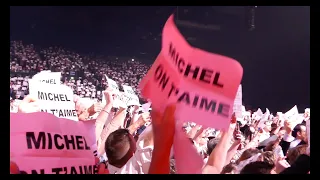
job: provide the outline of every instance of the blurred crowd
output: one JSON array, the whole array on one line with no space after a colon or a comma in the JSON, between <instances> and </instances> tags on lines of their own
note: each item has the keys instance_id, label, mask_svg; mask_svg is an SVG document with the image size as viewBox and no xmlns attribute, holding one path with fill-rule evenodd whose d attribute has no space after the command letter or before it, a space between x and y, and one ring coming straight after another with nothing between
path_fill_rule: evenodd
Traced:
<instances>
[{"instance_id":1,"label":"blurred crowd","mask_svg":"<svg viewBox=\"0 0 320 180\"><path fill-rule=\"evenodd\" d=\"M22 101L17 105L17 112L24 113L39 112L39 108L35 106L28 95L28 79L40 71L47 70L54 72L62 72L61 84L67 85L73 89L74 95L75 110L79 121L86 121L95 114L94 124L97 150L95 150L97 174L173 174L177 172L207 174L305 174L310 173L310 147L307 130L310 119L310 109L306 109L304 113L299 114L298 110L290 116L279 112L275 117L269 112L253 112L249 110L242 112L242 118L237 118L233 115L228 129L222 130L216 130L212 128L207 128L192 122L184 123L181 128L176 128L174 115L175 107L169 105L164 113L150 113L151 109L142 111L138 105L118 108L114 108L114 94L106 88L104 74L118 83L132 86L138 95L137 85L146 73L149 67L135 59L129 59L117 57L103 57L85 56L57 47L51 47L47 49L38 49L32 44L27 45L18 40L10 43L10 68L11 72L10 85L10 92L11 104L16 100ZM192 162L193 155L184 153L188 148L178 151L172 151L175 134L180 133L178 129L183 130L188 139L186 143L190 142L189 147L194 147L195 151L201 160L199 164L181 163L178 170L178 159L188 162ZM106 104L96 102L86 109L79 99L88 98L102 100L103 93ZM10 162L10 173L22 173L14 162Z\"/></svg>"},{"instance_id":2,"label":"blurred crowd","mask_svg":"<svg viewBox=\"0 0 320 180\"><path fill-rule=\"evenodd\" d=\"M49 70L53 72L61 72L62 76L61 81L62 84L66 84L74 90L74 94L84 97L101 100L102 96L102 92L105 88L104 74L115 81L119 84L132 86L138 95L140 95L137 86L139 82L147 72L150 66L142 63L135 59L119 57L114 57L96 56L90 55L86 56L58 47L50 47L46 49L37 48L32 44L25 44L21 41L10 41L10 99L14 100L17 99L22 100L28 93L28 79L37 73L43 70Z\"/></svg>"}]
</instances>

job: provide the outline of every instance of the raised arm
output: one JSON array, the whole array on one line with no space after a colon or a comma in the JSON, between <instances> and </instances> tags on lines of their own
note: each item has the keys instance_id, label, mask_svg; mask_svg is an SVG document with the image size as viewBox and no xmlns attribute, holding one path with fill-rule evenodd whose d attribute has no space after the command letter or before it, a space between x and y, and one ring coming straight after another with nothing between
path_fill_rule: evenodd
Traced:
<instances>
[{"instance_id":1,"label":"raised arm","mask_svg":"<svg viewBox=\"0 0 320 180\"><path fill-rule=\"evenodd\" d=\"M135 132L142 126L147 122L150 121L150 113L144 113L139 116L137 121L136 121L131 125L127 128L129 130L130 134L134 134L134 132Z\"/></svg>"},{"instance_id":2,"label":"raised arm","mask_svg":"<svg viewBox=\"0 0 320 180\"><path fill-rule=\"evenodd\" d=\"M284 128L286 132L285 133L280 143L280 145L282 149L284 155L286 155L288 150L290 146L290 143L295 139L292 135L292 133L294 126L292 122L286 120L284 124Z\"/></svg>"},{"instance_id":3,"label":"raised arm","mask_svg":"<svg viewBox=\"0 0 320 180\"><path fill-rule=\"evenodd\" d=\"M208 160L207 163L203 169L202 173L205 174L220 174L220 173L225 165L226 164L227 154L229 147L230 142L233 135L234 130L236 126L236 119L234 114L232 117L231 123L227 131L221 132L223 133L220 140L210 155Z\"/></svg>"},{"instance_id":4,"label":"raised arm","mask_svg":"<svg viewBox=\"0 0 320 180\"><path fill-rule=\"evenodd\" d=\"M132 119L130 125L131 125L136 122L139 118L140 117L139 113L138 109L139 111L139 106L134 105L136 106L132 107L135 108L133 110L133 114Z\"/></svg>"},{"instance_id":5,"label":"raised arm","mask_svg":"<svg viewBox=\"0 0 320 180\"><path fill-rule=\"evenodd\" d=\"M101 142L101 138L100 137L104 126L111 112L112 106L113 106L113 102L112 91L108 90L107 90L103 92L105 95L106 101L107 103L100 112L96 120L95 125L95 132L96 138L98 143L96 144L99 146Z\"/></svg>"},{"instance_id":6,"label":"raised arm","mask_svg":"<svg viewBox=\"0 0 320 180\"><path fill-rule=\"evenodd\" d=\"M194 139L198 136L196 135L201 135L198 133L201 129L201 125L196 125L193 127L192 128L187 134L188 138L193 139L191 140L196 140Z\"/></svg>"},{"instance_id":7,"label":"raised arm","mask_svg":"<svg viewBox=\"0 0 320 180\"><path fill-rule=\"evenodd\" d=\"M274 131L273 134L278 134L278 133L282 127L282 125L281 127L282 121L278 119L276 125L277 123L277 127Z\"/></svg>"},{"instance_id":8,"label":"raised arm","mask_svg":"<svg viewBox=\"0 0 320 180\"><path fill-rule=\"evenodd\" d=\"M175 110L175 106L169 106L164 113L164 115L157 112L153 112L152 115L152 127L154 135L154 150L153 150L151 162L149 170L149 174L169 174L170 172L170 151L174 140L175 126L174 114Z\"/></svg>"},{"instance_id":9,"label":"raised arm","mask_svg":"<svg viewBox=\"0 0 320 180\"><path fill-rule=\"evenodd\" d=\"M231 160L235 155L239 147L244 140L244 137L240 134L242 133L238 133L237 135L236 133L236 138L234 142L229 149L227 153L227 156L225 164L226 166L229 162L230 163Z\"/></svg>"},{"instance_id":10,"label":"raised arm","mask_svg":"<svg viewBox=\"0 0 320 180\"><path fill-rule=\"evenodd\" d=\"M115 116L109 123L107 123L100 136L101 142L98 146L98 155L101 156L105 151L105 142L109 135L110 134L121 127L124 123L125 118L126 114L126 109L122 108L121 107L119 111Z\"/></svg>"}]
</instances>

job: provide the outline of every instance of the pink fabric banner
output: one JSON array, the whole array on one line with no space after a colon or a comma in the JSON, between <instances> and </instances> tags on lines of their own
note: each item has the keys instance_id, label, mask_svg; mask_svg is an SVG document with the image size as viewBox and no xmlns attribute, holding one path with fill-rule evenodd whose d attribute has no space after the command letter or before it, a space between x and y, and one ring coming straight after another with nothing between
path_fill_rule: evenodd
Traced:
<instances>
[{"instance_id":1,"label":"pink fabric banner","mask_svg":"<svg viewBox=\"0 0 320 180\"><path fill-rule=\"evenodd\" d=\"M200 49L190 46L180 33L174 23L174 18L172 15L167 21L163 29L162 38L162 49L156 60L144 79L139 83L142 90L142 95L146 98L150 99L154 106L159 111L163 111L166 106L171 103L177 104L177 108L176 115L179 120L185 122L191 121L204 126L220 129L224 129L228 128L233 110L233 105L236 94L242 78L243 70L240 64L236 61L228 57L204 51Z\"/></svg>"},{"instance_id":2,"label":"pink fabric banner","mask_svg":"<svg viewBox=\"0 0 320 180\"><path fill-rule=\"evenodd\" d=\"M176 104L176 110L175 115L177 122L181 123L186 122L194 122L205 127L212 127L216 129L228 129L233 109L233 105L237 91L241 81L243 72L242 66L236 61L228 57L204 51L188 44L175 25L173 14L167 21L163 29L162 36L162 48L160 53L149 71L140 84L142 94L146 99L150 99L156 110L162 113L168 104ZM201 173L203 162L190 141L186 138L185 134L181 131L181 126L177 125L174 143L174 153L176 164L177 172L184 174Z\"/></svg>"},{"instance_id":3,"label":"pink fabric banner","mask_svg":"<svg viewBox=\"0 0 320 180\"><path fill-rule=\"evenodd\" d=\"M58 118L51 114L42 112L36 113L10 113L10 146L11 160L18 164L20 170L28 174L36 173L47 174L54 174L58 173L63 174L91 174L95 172L94 165L95 161L94 156L94 146L95 142L94 131L94 124L73 121Z\"/></svg>"}]
</instances>

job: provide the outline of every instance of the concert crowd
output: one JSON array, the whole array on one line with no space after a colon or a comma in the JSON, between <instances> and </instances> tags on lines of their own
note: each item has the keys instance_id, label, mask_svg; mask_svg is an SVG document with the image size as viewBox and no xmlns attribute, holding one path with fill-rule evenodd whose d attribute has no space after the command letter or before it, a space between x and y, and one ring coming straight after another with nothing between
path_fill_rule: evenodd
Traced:
<instances>
[{"instance_id":1,"label":"concert crowd","mask_svg":"<svg viewBox=\"0 0 320 180\"><path fill-rule=\"evenodd\" d=\"M96 160L96 173L101 174L173 174L178 173L179 169L176 165L176 157L172 149L175 133L174 115L175 106L169 106L163 114L150 111L142 111L140 106L132 106L125 108L113 108L113 96L105 84L104 73L119 84L131 86L139 96L138 84L147 72L150 66L142 63L137 59L118 57L83 55L58 47L41 48L39 49L32 44L25 44L21 41L11 41L10 46L10 102L11 112L29 113L32 107L29 95L28 80L34 75L42 71L48 70L62 73L61 83L71 87L75 96L74 100L77 113L80 121L86 121L90 116L97 114L95 122L95 133L97 141L97 150L94 155ZM303 113L304 120L297 124L281 114L270 114L266 117L255 112L247 110L242 119L232 117L229 129L223 130L216 130L212 128L205 128L198 124L191 122L183 124L181 128L196 151L203 161L199 173L204 174L310 174L310 150L308 144L306 121L310 121L310 109ZM17 163L10 161L10 174L24 174ZM80 98L89 98L97 100L88 108L84 108L80 102ZM101 98L105 98L106 104L100 104Z\"/></svg>"}]
</instances>

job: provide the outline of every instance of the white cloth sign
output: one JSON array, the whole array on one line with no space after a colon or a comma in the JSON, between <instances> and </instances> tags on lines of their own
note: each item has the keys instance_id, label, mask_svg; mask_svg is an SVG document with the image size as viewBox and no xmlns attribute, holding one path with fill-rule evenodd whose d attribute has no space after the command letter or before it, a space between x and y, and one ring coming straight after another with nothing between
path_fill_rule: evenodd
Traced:
<instances>
[{"instance_id":1,"label":"white cloth sign","mask_svg":"<svg viewBox=\"0 0 320 180\"><path fill-rule=\"evenodd\" d=\"M135 105L139 106L140 104L138 96L137 96L132 88L132 87L126 85L122 85L124 92L125 96L127 96L127 100L126 102L127 106Z\"/></svg>"},{"instance_id":2,"label":"white cloth sign","mask_svg":"<svg viewBox=\"0 0 320 180\"><path fill-rule=\"evenodd\" d=\"M111 88L115 95L114 104L113 102L113 107L117 108L121 107L125 108L127 107L126 104L120 99L123 99L122 95L119 90L118 84L113 80L109 78L105 75L105 78L108 83L108 87ZM105 104L106 104L106 101L103 93L102 103Z\"/></svg>"},{"instance_id":3,"label":"white cloth sign","mask_svg":"<svg viewBox=\"0 0 320 180\"><path fill-rule=\"evenodd\" d=\"M120 101L118 101L119 107L127 108L128 104L127 103L129 100L128 96L126 96L124 92L119 92L118 100Z\"/></svg>"},{"instance_id":4,"label":"white cloth sign","mask_svg":"<svg viewBox=\"0 0 320 180\"><path fill-rule=\"evenodd\" d=\"M42 83L58 85L60 84L61 74L61 72L55 72L45 71L41 71L41 72L33 76L32 80L38 81Z\"/></svg>"},{"instance_id":5,"label":"white cloth sign","mask_svg":"<svg viewBox=\"0 0 320 180\"><path fill-rule=\"evenodd\" d=\"M233 111L235 114L237 118L241 118L243 117L242 114L242 85L240 84L237 91L236 97L234 101Z\"/></svg>"},{"instance_id":6,"label":"white cloth sign","mask_svg":"<svg viewBox=\"0 0 320 180\"><path fill-rule=\"evenodd\" d=\"M292 125L294 126L302 122L303 121L302 117L299 117L299 114L297 106L296 105L284 114L285 119L293 123Z\"/></svg>"},{"instance_id":7,"label":"white cloth sign","mask_svg":"<svg viewBox=\"0 0 320 180\"><path fill-rule=\"evenodd\" d=\"M266 111L262 116L259 122L258 127L259 128L264 128L265 124L268 120L269 115L270 117L270 112L266 107Z\"/></svg>"},{"instance_id":8,"label":"white cloth sign","mask_svg":"<svg viewBox=\"0 0 320 180\"><path fill-rule=\"evenodd\" d=\"M299 113L296 105L284 114L287 119L287 120L291 121L294 121Z\"/></svg>"},{"instance_id":9,"label":"white cloth sign","mask_svg":"<svg viewBox=\"0 0 320 180\"><path fill-rule=\"evenodd\" d=\"M82 103L86 109L90 108L94 103L94 100L90 98L80 98L81 105Z\"/></svg>"},{"instance_id":10,"label":"white cloth sign","mask_svg":"<svg viewBox=\"0 0 320 180\"><path fill-rule=\"evenodd\" d=\"M261 109L259 107L257 111L253 113L253 118L256 120L260 120L263 115L263 113Z\"/></svg>"},{"instance_id":11,"label":"white cloth sign","mask_svg":"<svg viewBox=\"0 0 320 180\"><path fill-rule=\"evenodd\" d=\"M67 86L58 84L57 85L49 84L33 80L29 80L29 87L30 95L38 98L41 112L45 112L50 113L60 118L70 119L71 120L78 121L78 118L77 113L75 109L75 104L73 100L73 93L72 89Z\"/></svg>"},{"instance_id":12,"label":"white cloth sign","mask_svg":"<svg viewBox=\"0 0 320 180\"><path fill-rule=\"evenodd\" d=\"M118 85L115 81L111 79L106 76L107 81L108 83L108 87L112 88L112 90L117 91L119 91L119 89Z\"/></svg>"}]
</instances>

